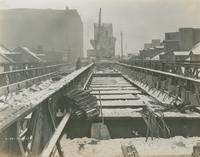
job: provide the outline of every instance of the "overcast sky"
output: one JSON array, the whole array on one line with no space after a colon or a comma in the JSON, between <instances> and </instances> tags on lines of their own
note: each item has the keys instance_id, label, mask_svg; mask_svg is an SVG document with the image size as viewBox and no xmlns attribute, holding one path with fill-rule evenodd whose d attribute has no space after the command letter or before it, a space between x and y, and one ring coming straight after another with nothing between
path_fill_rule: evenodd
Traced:
<instances>
[{"instance_id":1,"label":"overcast sky","mask_svg":"<svg viewBox=\"0 0 200 157\"><path fill-rule=\"evenodd\" d=\"M179 27L200 27L200 0L0 0L0 8L44 8L63 9L67 6L73 9L77 9L81 16L84 24L84 46L85 50L90 47L89 41L93 36L93 23L98 20L98 10L101 6L102 10L102 22L109 22L113 23L114 34L117 38L116 48L116 52L120 52L120 31L124 31L124 45L126 53L137 53L139 49L142 49L145 42L149 42L153 39L159 38L163 39L165 32L173 31L177 31Z\"/></svg>"}]
</instances>

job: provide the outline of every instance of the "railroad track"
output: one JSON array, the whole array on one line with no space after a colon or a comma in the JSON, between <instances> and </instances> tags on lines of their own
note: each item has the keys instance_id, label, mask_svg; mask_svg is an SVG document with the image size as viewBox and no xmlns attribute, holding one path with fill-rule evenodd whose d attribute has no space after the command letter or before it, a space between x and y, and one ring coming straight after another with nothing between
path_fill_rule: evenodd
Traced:
<instances>
[{"instance_id":1,"label":"railroad track","mask_svg":"<svg viewBox=\"0 0 200 157\"><path fill-rule=\"evenodd\" d=\"M112 70L106 70L106 72L100 72L99 74L98 70L93 76L91 82L89 86L92 90L91 94L95 95L97 97L98 103L99 105L101 100L103 115L105 117L116 117L127 116L131 116L131 112L132 112L136 109L147 107L151 107L151 106L158 109L162 107L163 106L153 105L153 103L156 104L156 100L152 98L146 94L139 88L135 85L125 79L121 73L117 73L116 71Z\"/></svg>"},{"instance_id":2,"label":"railroad track","mask_svg":"<svg viewBox=\"0 0 200 157\"><path fill-rule=\"evenodd\" d=\"M60 123L55 123L56 115L60 104L59 100L62 99L63 95L81 87L85 89L90 88L92 89L91 94L97 97L97 102L101 111L96 120L85 120L84 122L88 124L101 121L101 120L107 124L111 133L111 137L117 138L128 137L138 136L138 132L141 136L145 136L146 126L154 127L148 124L148 117L145 117L144 110L147 109L152 112L154 116L159 117L160 115L159 111L164 108L155 97L150 95L154 93L147 93L139 83L126 75L124 75L112 67L111 69L104 66L100 67L97 65L94 73L92 73L93 63L76 71L59 81L45 81L38 85L34 85L26 89L21 88L18 93L7 94L6 96L1 97L0 108L0 132L4 132L9 137L6 133L7 130L12 130L12 126L15 124L19 124L20 121L25 119L27 115L32 114L29 118L34 120L31 122L38 121L40 122L32 126L37 125L33 133L32 133L30 128L28 128L28 135L33 134L32 137L34 137L32 149L36 156L42 153L42 156L49 156L53 150L55 145L60 153L62 154L60 149L59 138L70 116L70 113L66 114ZM172 125L174 128L174 124L169 120L184 120L188 124L185 126L180 126L184 128L194 128L188 131L189 136L194 135L198 136L199 132L195 132L196 124L200 119L200 113L191 113L167 112L163 111L162 117L166 118ZM83 136L88 135L88 132L83 135L81 130L75 131L71 130L72 134L80 131ZM41 136L43 136L47 139L46 143L42 143ZM78 126L84 125L83 121L80 121ZM164 101L169 102L170 97L167 97ZM51 119L50 124L45 123L50 118ZM38 143L42 144L41 148L38 148ZM175 135L179 135L178 131L173 134ZM195 119L195 125L191 122ZM86 131L91 129L92 128L86 129ZM45 133L41 130L46 130ZM131 67L127 67L128 70ZM86 125L90 127L92 125ZM51 128L51 134L49 131ZM119 132L115 132L116 129Z\"/></svg>"},{"instance_id":3,"label":"railroad track","mask_svg":"<svg viewBox=\"0 0 200 157\"><path fill-rule=\"evenodd\" d=\"M164 120L170 121L170 119L174 119L175 124L177 119L181 120L190 121L200 119L200 114L193 112L185 113L181 113L175 109L173 110L166 110L166 106L174 105L170 103L174 98L174 96L170 96L165 93L161 93L159 98L154 95L158 94L144 90L145 88L135 81L130 79L128 76L122 74L115 69L103 67L104 69L99 68L93 75L88 88L92 89L91 95L92 94L97 97L99 107L101 108L101 112L98 116L100 122L103 117L105 124L107 120L108 128L110 124L111 136L113 132L112 129L112 125L116 124L115 128L118 128L117 124L122 125L119 121L124 121L125 124L127 119L133 120L140 119L142 126L138 129L138 126L133 126L133 129L141 131L141 136L145 136L145 128L151 127L155 128L149 128L153 133L151 134L152 138L160 136L165 137L170 137L170 132ZM159 134L157 129L154 125L165 127L161 130L165 130L165 132ZM122 137L123 133L112 135L118 137ZM179 132L172 132L172 134L179 135ZM131 137L130 130L127 136L124 137ZM152 117L155 121L151 125ZM160 99L165 96L165 99ZM148 115L152 115L149 118ZM140 130L142 127L144 130ZM188 134L193 134L192 132ZM158 123L162 122L162 124ZM151 135L146 135L147 136Z\"/></svg>"},{"instance_id":4,"label":"railroad track","mask_svg":"<svg viewBox=\"0 0 200 157\"><path fill-rule=\"evenodd\" d=\"M75 66L73 64L61 63L63 64L47 65L39 67L30 68L24 69L20 69L11 71L1 72L0 75L0 87L6 86L12 84L23 81L30 79L40 77L38 76L46 75L52 73L58 72L61 67L66 67L67 65L68 69L69 69Z\"/></svg>"}]
</instances>

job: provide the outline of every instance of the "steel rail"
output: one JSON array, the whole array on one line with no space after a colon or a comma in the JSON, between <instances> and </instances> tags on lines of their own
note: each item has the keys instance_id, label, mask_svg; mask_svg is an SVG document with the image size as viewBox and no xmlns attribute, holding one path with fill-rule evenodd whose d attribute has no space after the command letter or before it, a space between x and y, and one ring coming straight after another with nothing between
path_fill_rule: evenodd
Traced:
<instances>
[{"instance_id":1,"label":"steel rail","mask_svg":"<svg viewBox=\"0 0 200 157\"><path fill-rule=\"evenodd\" d=\"M64 66L68 66L72 64L70 64L64 63L66 64L59 64L46 66L42 67L38 67L26 69L22 69L18 70L4 72L0 73L0 87L3 86L11 84L18 82L35 77L46 74L59 70L57 69Z\"/></svg>"},{"instance_id":2,"label":"steel rail","mask_svg":"<svg viewBox=\"0 0 200 157\"><path fill-rule=\"evenodd\" d=\"M159 61L151 60L121 60L120 62L122 63L140 67L163 71L178 74L184 76L188 76L194 78L200 79L200 62L182 61L173 61L175 62L170 61L166 61L158 60Z\"/></svg>"},{"instance_id":3,"label":"steel rail","mask_svg":"<svg viewBox=\"0 0 200 157\"><path fill-rule=\"evenodd\" d=\"M62 82L58 82L58 87L53 90L48 90L48 94L45 95L40 99L33 103L32 104L31 106L29 105L25 107L25 110L20 112L16 113L16 115L10 115L6 116L8 117L6 121L0 123L0 132L4 131L7 128L17 121L21 119L31 113L36 110L38 105L42 104L43 102L47 100L55 94L62 90L63 88L67 88L69 86L73 85L73 80L74 80L80 76L82 74L93 66L93 63L92 63L78 70L73 72L62 79L60 81ZM25 105L27 105L26 103Z\"/></svg>"},{"instance_id":4,"label":"steel rail","mask_svg":"<svg viewBox=\"0 0 200 157\"><path fill-rule=\"evenodd\" d=\"M138 66L130 65L122 63L116 63L116 64L130 68L132 68L140 70L149 72L153 73L160 74L176 78L180 78L179 79L191 81L198 84L200 83L200 79L190 78L192 77L183 76L178 74L174 74L169 72L165 72L163 71L157 70L146 68L145 68Z\"/></svg>"}]
</instances>

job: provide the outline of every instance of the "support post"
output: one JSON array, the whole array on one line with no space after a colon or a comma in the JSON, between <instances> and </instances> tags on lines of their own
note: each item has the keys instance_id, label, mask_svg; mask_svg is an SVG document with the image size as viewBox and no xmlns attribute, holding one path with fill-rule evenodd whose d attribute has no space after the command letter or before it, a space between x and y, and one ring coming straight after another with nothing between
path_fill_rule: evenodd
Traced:
<instances>
[{"instance_id":1,"label":"support post","mask_svg":"<svg viewBox=\"0 0 200 157\"><path fill-rule=\"evenodd\" d=\"M121 59L123 59L123 54L124 56L123 52L124 54L123 49L123 32L121 32Z\"/></svg>"},{"instance_id":2,"label":"support post","mask_svg":"<svg viewBox=\"0 0 200 157\"><path fill-rule=\"evenodd\" d=\"M194 146L193 149L192 157L200 157L200 143L196 143L198 144Z\"/></svg>"}]
</instances>

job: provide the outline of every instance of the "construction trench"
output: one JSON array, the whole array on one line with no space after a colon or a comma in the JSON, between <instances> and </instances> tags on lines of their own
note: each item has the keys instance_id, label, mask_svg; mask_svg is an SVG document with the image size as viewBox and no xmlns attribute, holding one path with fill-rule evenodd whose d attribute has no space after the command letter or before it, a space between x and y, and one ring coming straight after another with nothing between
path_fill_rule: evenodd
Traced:
<instances>
[{"instance_id":1,"label":"construction trench","mask_svg":"<svg viewBox=\"0 0 200 157\"><path fill-rule=\"evenodd\" d=\"M65 127L63 134L63 138L62 142L64 152L68 156L95 156L99 157L104 156L123 157L150 156L191 156L193 152L193 147L198 143L200 134L200 115L198 110L192 113L193 109L185 109L184 111L179 108L180 100L165 93L161 93L158 97L162 97L162 101L160 102L160 98L156 99L152 94L148 94L139 84L131 80L128 76L123 74L117 69L112 66L100 64L96 66L85 87L86 95L83 91L73 98L77 103L79 107L75 111L70 120ZM91 103L87 101L87 107L83 107L84 101L88 98L88 94L97 98L95 99L91 99ZM77 97L82 97L81 101L76 101ZM95 100L97 101L97 106L95 106Z\"/></svg>"},{"instance_id":2,"label":"construction trench","mask_svg":"<svg viewBox=\"0 0 200 157\"><path fill-rule=\"evenodd\" d=\"M5 154L5 157L14 156L39 156L43 157L54 156L85 157L155 157L161 156L168 157L192 157L198 157L200 148L200 128L199 93L198 95L199 84L198 80L193 79L159 71L126 65L121 63L101 63L89 64L79 69L66 74L66 72L55 72L49 74L45 79L43 75L6 86L1 87L1 93L8 96L1 95L0 100L0 155Z\"/></svg>"},{"instance_id":3,"label":"construction trench","mask_svg":"<svg viewBox=\"0 0 200 157\"><path fill-rule=\"evenodd\" d=\"M113 71L107 73L96 73L92 75L91 81L88 86L89 89L92 89L91 94L97 97L97 102L99 107L100 113L98 116L92 119L88 119L83 116L77 119L72 119L66 127L66 131L69 138L91 137L91 128L93 123L99 123L103 122L108 128L111 138L130 138L135 136L133 132L137 132L139 137L146 137L147 126L151 125L145 123L145 119L143 114L147 114L151 113L150 109L151 110L157 111L152 118L156 118L156 122L160 120L161 121L162 114L160 113L163 109L156 100L147 94L138 87L125 79L120 73L112 73ZM169 113L163 114L163 119L167 125L170 129L170 132L166 133L169 135L165 135L161 131L158 137L182 136L186 137L195 136L200 136L200 127L198 124L200 123L200 119L194 115L189 115L186 117L181 114L177 114L173 112Z\"/></svg>"}]
</instances>

